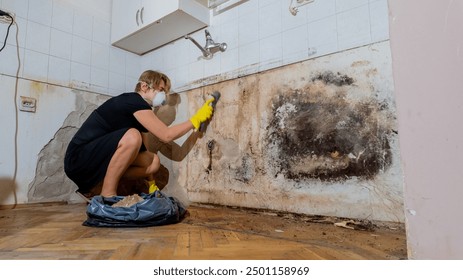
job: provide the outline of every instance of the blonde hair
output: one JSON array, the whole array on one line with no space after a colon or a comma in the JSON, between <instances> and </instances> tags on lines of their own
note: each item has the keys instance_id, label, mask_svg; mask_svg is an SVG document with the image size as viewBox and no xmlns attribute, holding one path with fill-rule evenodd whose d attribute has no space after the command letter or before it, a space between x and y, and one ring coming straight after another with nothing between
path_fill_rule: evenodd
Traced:
<instances>
[{"instance_id":1,"label":"blonde hair","mask_svg":"<svg viewBox=\"0 0 463 280\"><path fill-rule=\"evenodd\" d=\"M164 80L166 94L168 94L170 90L171 86L171 82L168 76L160 72L152 70L145 70L141 75L135 88L135 91L138 92L141 90L141 83L144 82L148 84L149 86L153 88L159 86L160 82Z\"/></svg>"}]
</instances>

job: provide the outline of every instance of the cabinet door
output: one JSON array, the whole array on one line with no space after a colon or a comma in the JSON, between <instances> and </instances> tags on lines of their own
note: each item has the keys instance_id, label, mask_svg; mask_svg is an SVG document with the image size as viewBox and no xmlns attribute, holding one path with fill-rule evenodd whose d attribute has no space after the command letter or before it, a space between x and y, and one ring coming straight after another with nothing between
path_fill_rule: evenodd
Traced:
<instances>
[{"instance_id":1,"label":"cabinet door","mask_svg":"<svg viewBox=\"0 0 463 280\"><path fill-rule=\"evenodd\" d=\"M179 5L179 0L142 0L142 19L145 26L156 22L166 16L174 12L178 9Z\"/></svg>"},{"instance_id":2,"label":"cabinet door","mask_svg":"<svg viewBox=\"0 0 463 280\"><path fill-rule=\"evenodd\" d=\"M141 16L142 0L112 0L112 14L111 37L111 41L115 42L131 34L137 30L142 27Z\"/></svg>"}]
</instances>

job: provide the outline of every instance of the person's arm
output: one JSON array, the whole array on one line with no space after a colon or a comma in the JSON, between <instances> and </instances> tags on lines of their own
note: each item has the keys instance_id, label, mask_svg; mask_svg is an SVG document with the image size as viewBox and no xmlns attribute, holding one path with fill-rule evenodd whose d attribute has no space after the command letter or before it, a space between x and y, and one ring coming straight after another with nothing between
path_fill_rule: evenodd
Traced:
<instances>
[{"instance_id":1,"label":"person's arm","mask_svg":"<svg viewBox=\"0 0 463 280\"><path fill-rule=\"evenodd\" d=\"M160 141L167 143L179 138L184 135L189 131L194 128L193 123L189 120L185 121L185 122L168 127L156 116L152 110L141 110L134 113L135 118L151 133L157 137Z\"/></svg>"},{"instance_id":2,"label":"person's arm","mask_svg":"<svg viewBox=\"0 0 463 280\"><path fill-rule=\"evenodd\" d=\"M211 118L213 112L213 108L210 104L214 99L213 97L205 102L203 106L188 120L182 123L178 124L168 127L155 115L153 111L148 109L136 111L134 115L137 120L141 124L150 132L154 135L161 141L167 143L179 138L184 135L193 128L198 131L201 123Z\"/></svg>"}]
</instances>

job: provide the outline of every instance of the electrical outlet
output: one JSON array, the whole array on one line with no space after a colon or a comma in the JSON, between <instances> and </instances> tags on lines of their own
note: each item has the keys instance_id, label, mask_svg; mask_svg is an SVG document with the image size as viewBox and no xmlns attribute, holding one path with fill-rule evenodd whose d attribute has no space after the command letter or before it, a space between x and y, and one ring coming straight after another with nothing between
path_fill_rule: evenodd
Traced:
<instances>
[{"instance_id":1,"label":"electrical outlet","mask_svg":"<svg viewBox=\"0 0 463 280\"><path fill-rule=\"evenodd\" d=\"M20 100L19 109L21 111L30 112L34 112L35 114L36 108L36 100L35 98L20 96Z\"/></svg>"}]
</instances>

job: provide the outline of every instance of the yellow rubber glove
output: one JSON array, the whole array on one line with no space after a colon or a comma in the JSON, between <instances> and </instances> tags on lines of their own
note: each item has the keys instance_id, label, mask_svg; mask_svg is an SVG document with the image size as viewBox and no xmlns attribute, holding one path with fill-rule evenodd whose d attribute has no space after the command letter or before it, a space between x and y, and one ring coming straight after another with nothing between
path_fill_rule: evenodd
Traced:
<instances>
[{"instance_id":1,"label":"yellow rubber glove","mask_svg":"<svg viewBox=\"0 0 463 280\"><path fill-rule=\"evenodd\" d=\"M202 122L204 122L209 119L211 118L213 112L213 108L210 104L214 99L215 98L210 98L212 99L207 100L203 106L198 110L194 116L190 118L190 120L194 126L195 130L198 130Z\"/></svg>"},{"instance_id":2,"label":"yellow rubber glove","mask_svg":"<svg viewBox=\"0 0 463 280\"><path fill-rule=\"evenodd\" d=\"M149 187L149 194L153 193L158 190L160 189L156 186L156 184L154 180L150 180L152 181L148 181L147 183Z\"/></svg>"}]
</instances>

